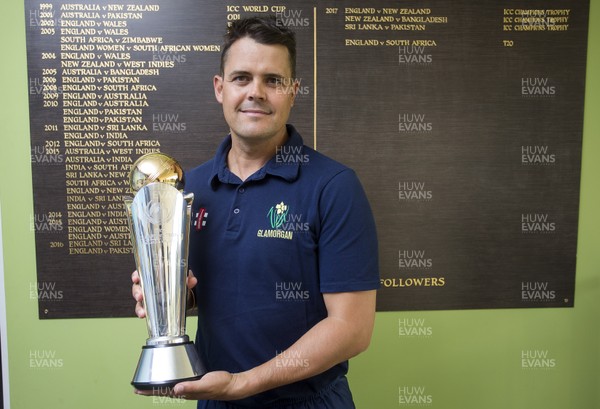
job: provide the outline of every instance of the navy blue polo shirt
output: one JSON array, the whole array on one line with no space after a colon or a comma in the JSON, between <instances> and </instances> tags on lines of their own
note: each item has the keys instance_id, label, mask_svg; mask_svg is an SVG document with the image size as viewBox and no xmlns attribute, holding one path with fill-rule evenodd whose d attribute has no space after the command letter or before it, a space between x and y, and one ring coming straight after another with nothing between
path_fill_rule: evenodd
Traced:
<instances>
[{"instance_id":1,"label":"navy blue polo shirt","mask_svg":"<svg viewBox=\"0 0 600 409\"><path fill-rule=\"evenodd\" d=\"M228 169L226 160L231 144L230 135L225 139L212 160L186 173L186 191L194 193L189 265L199 282L195 289L199 310L199 319L196 345L210 370L225 370L233 373L248 370L277 356L281 365L311 365L301 357L288 356L283 352L312 327L327 316L322 293L370 290L379 288L377 237L371 210L358 178L352 170L303 145L302 138L292 126L288 125L288 140L263 167L243 182ZM312 378L265 392L235 403L243 406L260 407L302 399L315 395L347 373L348 364L344 362Z\"/></svg>"}]
</instances>

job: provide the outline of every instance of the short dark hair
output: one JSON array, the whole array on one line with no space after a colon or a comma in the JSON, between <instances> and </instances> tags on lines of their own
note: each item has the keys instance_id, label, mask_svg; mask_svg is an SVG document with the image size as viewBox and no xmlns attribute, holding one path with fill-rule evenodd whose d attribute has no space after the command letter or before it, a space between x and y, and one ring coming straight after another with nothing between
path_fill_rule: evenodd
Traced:
<instances>
[{"instance_id":1,"label":"short dark hair","mask_svg":"<svg viewBox=\"0 0 600 409\"><path fill-rule=\"evenodd\" d=\"M259 16L249 17L232 22L224 37L225 41L222 47L220 67L220 74L224 75L224 67L229 49L233 43L242 38L249 37L260 44L269 45L282 45L286 47L288 51L292 77L295 78L296 70L296 44L295 33L287 27L279 22L274 15L264 16Z\"/></svg>"}]
</instances>

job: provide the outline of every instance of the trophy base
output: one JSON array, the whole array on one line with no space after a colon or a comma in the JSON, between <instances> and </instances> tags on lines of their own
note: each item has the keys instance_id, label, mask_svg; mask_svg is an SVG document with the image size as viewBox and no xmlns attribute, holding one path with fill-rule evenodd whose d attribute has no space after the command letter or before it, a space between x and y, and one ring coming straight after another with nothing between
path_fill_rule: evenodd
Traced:
<instances>
[{"instance_id":1,"label":"trophy base","mask_svg":"<svg viewBox=\"0 0 600 409\"><path fill-rule=\"evenodd\" d=\"M187 343L144 346L131 384L138 390L152 390L164 388L171 388L175 385L180 382L200 379L207 371L202 363L192 342L185 342Z\"/></svg>"}]
</instances>

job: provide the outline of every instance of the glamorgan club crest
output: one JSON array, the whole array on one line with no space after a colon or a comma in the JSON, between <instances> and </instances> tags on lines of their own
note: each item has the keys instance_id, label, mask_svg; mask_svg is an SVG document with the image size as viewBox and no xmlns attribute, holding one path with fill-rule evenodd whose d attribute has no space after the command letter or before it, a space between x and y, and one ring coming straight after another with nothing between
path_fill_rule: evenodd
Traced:
<instances>
[{"instance_id":1,"label":"glamorgan club crest","mask_svg":"<svg viewBox=\"0 0 600 409\"><path fill-rule=\"evenodd\" d=\"M286 220L289 210L288 206L282 202L276 205L271 207L267 215L270 221L271 226L273 229L277 229L283 225Z\"/></svg>"}]
</instances>

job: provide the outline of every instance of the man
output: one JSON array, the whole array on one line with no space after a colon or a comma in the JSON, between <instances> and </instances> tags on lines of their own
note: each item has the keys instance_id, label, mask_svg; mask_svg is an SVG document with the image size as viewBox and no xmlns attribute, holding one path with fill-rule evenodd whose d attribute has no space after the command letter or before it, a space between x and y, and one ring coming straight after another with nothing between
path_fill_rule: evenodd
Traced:
<instances>
[{"instance_id":1,"label":"man","mask_svg":"<svg viewBox=\"0 0 600 409\"><path fill-rule=\"evenodd\" d=\"M212 160L186 173L186 191L195 193L194 215L207 215L204 226L200 220L190 234L190 268L199 278L190 280L198 303L199 319L196 345L210 372L197 381L179 383L173 389L174 396L199 400L198 408L354 408L346 377L348 360L368 348L373 328L375 311L375 291L379 284L376 234L372 215L363 190L353 171L303 145L301 137L292 126L286 124L299 87L295 77L295 38L293 32L277 24L276 19L255 17L234 22L228 32L222 52L220 74L214 77L215 94L231 131ZM133 292L138 316L144 316L138 275L134 273Z\"/></svg>"}]
</instances>

